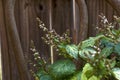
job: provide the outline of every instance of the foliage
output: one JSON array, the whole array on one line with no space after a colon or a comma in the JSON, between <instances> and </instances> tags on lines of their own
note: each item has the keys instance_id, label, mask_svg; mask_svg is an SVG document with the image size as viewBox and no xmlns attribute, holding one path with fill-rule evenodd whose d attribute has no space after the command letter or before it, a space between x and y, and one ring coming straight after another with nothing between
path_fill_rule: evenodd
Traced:
<instances>
[{"instance_id":1,"label":"foliage","mask_svg":"<svg viewBox=\"0 0 120 80\"><path fill-rule=\"evenodd\" d=\"M65 78L65 77L70 75L74 73L76 69L75 64L70 60L60 60L54 63L54 64L50 66L50 71L52 75L52 77L53 75L55 79L56 77L56 80L57 80L61 78Z\"/></svg>"},{"instance_id":2,"label":"foliage","mask_svg":"<svg viewBox=\"0 0 120 80\"><path fill-rule=\"evenodd\" d=\"M51 45L58 51L58 55L62 55L64 58L64 60L59 60L55 62L52 64L48 64L43 58L39 57L39 55L33 46L31 50L34 52L34 56L37 62L38 68L37 72L34 73L35 77L37 77L38 80L120 80L120 29L115 29L115 27L119 24L118 20L120 20L118 17L114 16L115 22L111 23L110 24L104 15L100 15L101 21L102 22L98 25L102 27L97 27L97 30L100 32L95 37L91 37L83 41L78 44L72 44L71 39L69 36L70 34L69 30L68 30L61 36L56 33L55 30L50 30L50 31L47 29L42 21L38 19L40 29L41 28L46 33L44 38L43 36L42 38L46 44ZM81 67L77 68L77 66L75 63L75 62L80 60L81 59L86 63Z\"/></svg>"}]
</instances>

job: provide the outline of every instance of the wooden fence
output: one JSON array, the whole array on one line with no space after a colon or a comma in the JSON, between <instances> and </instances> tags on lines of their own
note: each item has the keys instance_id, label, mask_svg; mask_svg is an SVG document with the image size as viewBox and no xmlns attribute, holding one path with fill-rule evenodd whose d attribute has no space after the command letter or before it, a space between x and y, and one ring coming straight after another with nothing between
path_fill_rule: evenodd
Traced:
<instances>
[{"instance_id":1,"label":"wooden fence","mask_svg":"<svg viewBox=\"0 0 120 80\"><path fill-rule=\"evenodd\" d=\"M36 49L40 52L41 56L43 56L47 59L49 56L50 58L50 47L48 46L42 41L41 36L43 36L43 32L39 29L36 19L36 17L39 17L45 24L47 28L51 29L51 28L55 29L57 33L61 34L67 30L65 29L70 29L71 35L73 38L73 42L76 43L77 43L89 36L94 36L97 32L95 28L96 27L95 25L99 23L98 15L101 13L105 14L109 21L113 21L113 15L119 15L118 11L115 6L114 8L107 2L105 2L110 0L107 0L61 0L16 0L15 5L15 9L14 11L16 24L23 52L26 59L32 59L31 55L32 55L31 51L30 50L30 42L32 39L35 43ZM7 0L0 0L0 29L2 41L2 64L3 76L3 80L22 80L17 66L16 56L14 54L13 47L10 45L13 44L9 42L10 39L7 31L5 26L7 26L6 17L7 17L5 9L7 9L5 7ZM59 58L55 56L57 54L54 54L54 58L55 60ZM118 1L120 4L119 0Z\"/></svg>"}]
</instances>

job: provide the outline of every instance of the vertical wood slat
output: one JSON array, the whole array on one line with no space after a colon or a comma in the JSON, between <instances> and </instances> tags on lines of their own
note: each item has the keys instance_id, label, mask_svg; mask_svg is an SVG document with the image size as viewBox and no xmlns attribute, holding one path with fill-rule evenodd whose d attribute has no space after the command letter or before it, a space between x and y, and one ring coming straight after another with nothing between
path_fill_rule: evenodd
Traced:
<instances>
[{"instance_id":1,"label":"vertical wood slat","mask_svg":"<svg viewBox=\"0 0 120 80\"><path fill-rule=\"evenodd\" d=\"M39 29L36 19L36 17L39 17L45 24L47 28L51 28L48 26L50 26L50 22L49 19L50 21L49 16L49 1L47 0L43 0L39 1L39 0L34 1L30 0L33 1L30 3L34 3L30 6L29 11L29 16L32 16L29 18L30 32L30 39L34 41L35 43L35 45L37 49L40 53L40 55L46 59L47 60L51 59L50 58L50 47L44 43L44 42L41 38L44 34L44 32L43 31Z\"/></svg>"},{"instance_id":2,"label":"vertical wood slat","mask_svg":"<svg viewBox=\"0 0 120 80\"><path fill-rule=\"evenodd\" d=\"M92 36L95 35L95 30L94 30L95 28L94 28L94 25L95 25L94 23L96 22L94 22L96 17L95 15L95 13L98 12L95 10L96 7L100 5L95 6L95 2L99 2L95 0L89 1L87 2L87 7L88 7L88 16L90 17L88 19L89 19L89 24L88 24L89 28L88 28L88 36ZM94 31L94 32L93 32Z\"/></svg>"},{"instance_id":3,"label":"vertical wood slat","mask_svg":"<svg viewBox=\"0 0 120 80\"><path fill-rule=\"evenodd\" d=\"M9 59L10 71L10 80L17 80L15 79L20 80L20 76L18 70L16 63L15 57L12 46L11 47L11 43L8 43L9 50L8 48L9 55ZM10 37L8 37L8 40L10 40ZM15 75L17 76L14 76Z\"/></svg>"},{"instance_id":4,"label":"vertical wood slat","mask_svg":"<svg viewBox=\"0 0 120 80\"><path fill-rule=\"evenodd\" d=\"M2 80L2 59L1 59L1 33L0 33L0 80ZM1 28L0 28L1 29ZM1 31L1 30L0 30Z\"/></svg>"},{"instance_id":5,"label":"vertical wood slat","mask_svg":"<svg viewBox=\"0 0 120 80\"><path fill-rule=\"evenodd\" d=\"M20 22L19 21L20 25L19 24L20 28L21 32L22 31L20 34L21 44L22 42L22 48L25 56L28 56L29 54L29 25L28 18L29 20L28 15L28 8L30 4L29 4L28 0L19 0L19 4L20 10L19 8L20 14L19 16Z\"/></svg>"},{"instance_id":6,"label":"vertical wood slat","mask_svg":"<svg viewBox=\"0 0 120 80\"><path fill-rule=\"evenodd\" d=\"M106 2L106 8L107 12L106 10L106 16L110 22L113 21L113 18L110 17L114 15L114 11L112 7Z\"/></svg>"},{"instance_id":7,"label":"vertical wood slat","mask_svg":"<svg viewBox=\"0 0 120 80\"><path fill-rule=\"evenodd\" d=\"M76 23L75 25L76 21L76 5L75 7L76 3L75 0L72 0L73 13L73 27L75 31L76 29Z\"/></svg>"},{"instance_id":8,"label":"vertical wood slat","mask_svg":"<svg viewBox=\"0 0 120 80\"><path fill-rule=\"evenodd\" d=\"M49 0L49 29L52 30L52 0ZM54 60L54 59L53 46L51 44L50 48L50 52L51 60L51 64L53 64Z\"/></svg>"},{"instance_id":9,"label":"vertical wood slat","mask_svg":"<svg viewBox=\"0 0 120 80\"><path fill-rule=\"evenodd\" d=\"M90 31L90 27L92 22L92 18L90 17L92 17L92 13L91 2L88 0L86 0L86 2L88 10L88 17L89 15L88 22L88 31L87 36L90 36L91 32Z\"/></svg>"},{"instance_id":10,"label":"vertical wood slat","mask_svg":"<svg viewBox=\"0 0 120 80\"><path fill-rule=\"evenodd\" d=\"M92 25L91 23L92 26L91 27L94 32L91 33L95 36L96 32L96 26L97 22L96 18L98 17L97 12L98 14L97 7L99 5L96 5L98 1L96 0L94 0L94 2L92 6L92 8L94 12L93 12Z\"/></svg>"},{"instance_id":11,"label":"vertical wood slat","mask_svg":"<svg viewBox=\"0 0 120 80\"><path fill-rule=\"evenodd\" d=\"M58 34L61 35L63 34L61 33L63 33L67 30L65 29L69 29L71 32L72 34L73 26L72 22L73 23L72 15L73 17L72 12L72 2L71 4L72 0L53 0L52 5L53 5L52 12L53 13L52 16L53 20L52 18L53 22L52 21L53 25L53 29L55 29ZM57 53L54 49L54 61L60 59L62 59L62 57L57 55Z\"/></svg>"},{"instance_id":12,"label":"vertical wood slat","mask_svg":"<svg viewBox=\"0 0 120 80\"><path fill-rule=\"evenodd\" d=\"M13 51L13 47L12 49L11 43L8 43L8 47L9 47L8 51L9 51L10 65L10 73L11 71L10 76L11 76L10 80L14 80L18 79L19 80L20 78L18 70L16 63L15 57ZM15 4L15 18L17 26L17 30L19 34L21 30L20 31L20 27L19 24L20 26L19 21L20 23L19 18L19 1L17 0ZM9 37L8 35L8 39L11 39ZM15 75L17 76L14 76Z\"/></svg>"},{"instance_id":13,"label":"vertical wood slat","mask_svg":"<svg viewBox=\"0 0 120 80\"><path fill-rule=\"evenodd\" d=\"M73 42L76 43L78 42L77 39L78 41L77 36L77 32L76 19L76 1L74 0L72 0L72 15L73 19L72 24L73 22L73 37L72 35L73 39Z\"/></svg>"},{"instance_id":14,"label":"vertical wood slat","mask_svg":"<svg viewBox=\"0 0 120 80\"><path fill-rule=\"evenodd\" d=\"M13 54L15 57L16 64L18 69L19 75L21 77L18 77L22 80L27 80L25 79L29 80L30 76L29 77L29 72L26 70L28 70L26 65L25 60L24 58L22 49L19 36L17 30L15 18L14 14L15 0L5 0L4 2L4 6L5 14L4 12L5 16L5 22L6 26L5 26L7 34L8 39L9 49L10 50L13 51L14 54ZM9 50L9 55L10 53L10 52ZM12 79L12 78L13 77L9 78ZM12 60L11 61L12 63Z\"/></svg>"},{"instance_id":15,"label":"vertical wood slat","mask_svg":"<svg viewBox=\"0 0 120 80\"><path fill-rule=\"evenodd\" d=\"M3 71L2 78L4 80L10 80L10 72L9 59L8 47L6 33L5 26L4 22L5 24L4 20L4 16L5 18L4 13L3 0L0 0L0 12L1 16L0 21L0 29L1 43L1 49L2 55L1 53L2 59L2 73Z\"/></svg>"},{"instance_id":16,"label":"vertical wood slat","mask_svg":"<svg viewBox=\"0 0 120 80\"><path fill-rule=\"evenodd\" d=\"M79 41L81 41L87 38L88 28L88 11L87 6L85 0L76 0L77 3L79 7L80 16L79 14L80 20L80 24L79 33L79 37L80 35Z\"/></svg>"},{"instance_id":17,"label":"vertical wood slat","mask_svg":"<svg viewBox=\"0 0 120 80\"><path fill-rule=\"evenodd\" d=\"M80 14L79 7L77 3L75 3L75 13L76 17L75 15L76 19L75 17L76 21L75 20L76 27L76 31L77 39L77 43L81 42L79 41L80 37L79 35L80 27L80 17L77 17L81 15Z\"/></svg>"},{"instance_id":18,"label":"vertical wood slat","mask_svg":"<svg viewBox=\"0 0 120 80\"><path fill-rule=\"evenodd\" d=\"M63 34L66 30L67 29L71 29L73 20L72 19L72 8L71 1L73 0L53 0L53 29L55 29L58 34L62 35L62 32Z\"/></svg>"}]
</instances>

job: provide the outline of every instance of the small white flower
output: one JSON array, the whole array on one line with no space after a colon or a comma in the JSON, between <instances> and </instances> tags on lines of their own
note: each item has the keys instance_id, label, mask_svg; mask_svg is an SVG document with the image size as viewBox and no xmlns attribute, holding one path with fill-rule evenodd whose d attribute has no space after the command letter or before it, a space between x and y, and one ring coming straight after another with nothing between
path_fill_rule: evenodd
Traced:
<instances>
[{"instance_id":1,"label":"small white flower","mask_svg":"<svg viewBox=\"0 0 120 80\"><path fill-rule=\"evenodd\" d=\"M94 54L90 55L93 57L96 55Z\"/></svg>"},{"instance_id":2,"label":"small white flower","mask_svg":"<svg viewBox=\"0 0 120 80\"><path fill-rule=\"evenodd\" d=\"M35 52L34 55L38 55L39 53L40 52Z\"/></svg>"},{"instance_id":3,"label":"small white flower","mask_svg":"<svg viewBox=\"0 0 120 80\"><path fill-rule=\"evenodd\" d=\"M32 65L35 67L36 65L37 64Z\"/></svg>"},{"instance_id":4,"label":"small white flower","mask_svg":"<svg viewBox=\"0 0 120 80\"><path fill-rule=\"evenodd\" d=\"M45 27L44 26L43 31L46 31L48 29Z\"/></svg>"},{"instance_id":5,"label":"small white flower","mask_svg":"<svg viewBox=\"0 0 120 80\"><path fill-rule=\"evenodd\" d=\"M105 23L103 24L108 23L108 20L106 19L105 18L103 23Z\"/></svg>"},{"instance_id":6,"label":"small white flower","mask_svg":"<svg viewBox=\"0 0 120 80\"><path fill-rule=\"evenodd\" d=\"M35 47L33 50L31 47L30 51L31 49L34 53L36 51Z\"/></svg>"},{"instance_id":7,"label":"small white flower","mask_svg":"<svg viewBox=\"0 0 120 80\"><path fill-rule=\"evenodd\" d=\"M97 53L100 54L100 52Z\"/></svg>"},{"instance_id":8,"label":"small white flower","mask_svg":"<svg viewBox=\"0 0 120 80\"><path fill-rule=\"evenodd\" d=\"M100 51L100 48L98 48L96 49Z\"/></svg>"},{"instance_id":9,"label":"small white flower","mask_svg":"<svg viewBox=\"0 0 120 80\"><path fill-rule=\"evenodd\" d=\"M109 26L110 28L114 28L114 26Z\"/></svg>"},{"instance_id":10,"label":"small white flower","mask_svg":"<svg viewBox=\"0 0 120 80\"><path fill-rule=\"evenodd\" d=\"M40 24L43 26L45 26L45 24Z\"/></svg>"},{"instance_id":11,"label":"small white flower","mask_svg":"<svg viewBox=\"0 0 120 80\"><path fill-rule=\"evenodd\" d=\"M39 60L41 57L38 57Z\"/></svg>"},{"instance_id":12,"label":"small white flower","mask_svg":"<svg viewBox=\"0 0 120 80\"><path fill-rule=\"evenodd\" d=\"M40 21L40 20L37 16L36 20Z\"/></svg>"},{"instance_id":13,"label":"small white flower","mask_svg":"<svg viewBox=\"0 0 120 80\"><path fill-rule=\"evenodd\" d=\"M106 65L106 67L109 67L109 65Z\"/></svg>"},{"instance_id":14,"label":"small white flower","mask_svg":"<svg viewBox=\"0 0 120 80\"><path fill-rule=\"evenodd\" d=\"M96 46L92 46L96 49L98 47Z\"/></svg>"},{"instance_id":15,"label":"small white flower","mask_svg":"<svg viewBox=\"0 0 120 80\"><path fill-rule=\"evenodd\" d=\"M107 17L104 16L101 18L105 19Z\"/></svg>"},{"instance_id":16,"label":"small white flower","mask_svg":"<svg viewBox=\"0 0 120 80\"><path fill-rule=\"evenodd\" d=\"M37 58L33 58L36 60L37 60Z\"/></svg>"},{"instance_id":17,"label":"small white flower","mask_svg":"<svg viewBox=\"0 0 120 80\"><path fill-rule=\"evenodd\" d=\"M112 40L114 37L115 36L111 36Z\"/></svg>"}]
</instances>

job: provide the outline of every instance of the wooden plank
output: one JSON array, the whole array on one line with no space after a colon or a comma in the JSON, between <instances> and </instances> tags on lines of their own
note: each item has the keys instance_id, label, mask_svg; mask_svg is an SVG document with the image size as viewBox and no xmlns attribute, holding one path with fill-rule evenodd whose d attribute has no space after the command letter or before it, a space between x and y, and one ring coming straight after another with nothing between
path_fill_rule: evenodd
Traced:
<instances>
[{"instance_id":1,"label":"wooden plank","mask_svg":"<svg viewBox=\"0 0 120 80\"><path fill-rule=\"evenodd\" d=\"M106 4L106 17L107 17L109 22L113 21L114 9L112 8L113 7L108 4L110 3L105 2Z\"/></svg>"},{"instance_id":2,"label":"wooden plank","mask_svg":"<svg viewBox=\"0 0 120 80\"><path fill-rule=\"evenodd\" d=\"M1 36L0 36L0 80L2 80L2 59L1 59ZM1 29L1 28L0 28ZM0 30L1 31L1 30ZM0 34L1 35L1 34Z\"/></svg>"},{"instance_id":3,"label":"wooden plank","mask_svg":"<svg viewBox=\"0 0 120 80\"><path fill-rule=\"evenodd\" d=\"M86 1L88 10L88 17L89 15L88 19L88 23L89 21L88 26L88 36L94 36L96 34L92 32L94 31L93 28L94 30L93 23L94 25L93 21L95 16L94 13L95 15L95 11L94 7L96 7L95 4L95 0L88 0Z\"/></svg>"},{"instance_id":4,"label":"wooden plank","mask_svg":"<svg viewBox=\"0 0 120 80\"><path fill-rule=\"evenodd\" d=\"M4 11L3 4L3 0L0 0L0 16L1 14L0 23L0 35L2 39L1 40L1 49L2 55L1 53L2 59L2 72L3 70L2 79L5 80L10 80L10 70L9 59L8 46L7 40L5 27L4 20Z\"/></svg>"},{"instance_id":5,"label":"wooden plank","mask_svg":"<svg viewBox=\"0 0 120 80\"><path fill-rule=\"evenodd\" d=\"M58 34L62 35L62 32L63 34L66 30L67 29L71 29L72 27L72 23L70 22L73 22L72 18L72 14L71 9L72 11L71 7L72 8L71 2L67 0L53 0L53 27L56 31Z\"/></svg>"},{"instance_id":6,"label":"wooden plank","mask_svg":"<svg viewBox=\"0 0 120 80\"><path fill-rule=\"evenodd\" d=\"M80 25L79 34L80 38L79 36L79 41L81 41L87 38L88 26L88 11L87 6L85 0L76 0L77 3L79 7L80 15L77 17L80 17Z\"/></svg>"},{"instance_id":7,"label":"wooden plank","mask_svg":"<svg viewBox=\"0 0 120 80\"><path fill-rule=\"evenodd\" d=\"M52 17L53 23L53 29L55 29L57 33L61 35L68 29L71 31L71 37L73 33L72 34L73 30L72 32L73 28L73 25L72 27L73 22L72 15L73 17L72 12L72 5L71 1L73 0L53 0L52 5L53 3L53 7L52 12L53 14L52 15L53 19ZM58 56L56 51L54 51L54 59L57 60L63 58L59 56Z\"/></svg>"},{"instance_id":8,"label":"wooden plank","mask_svg":"<svg viewBox=\"0 0 120 80\"><path fill-rule=\"evenodd\" d=\"M8 39L8 43L10 43L12 48L12 50L14 54L16 62L16 63L20 77L21 80L27 80L25 79L30 80L30 77L28 71L27 66L25 62L22 49L19 36L17 30L15 18L14 13L14 9L15 5L14 7L15 1L16 0L5 0L4 4L5 4L4 8L5 6L5 20L6 28Z\"/></svg>"},{"instance_id":9,"label":"wooden plank","mask_svg":"<svg viewBox=\"0 0 120 80\"><path fill-rule=\"evenodd\" d=\"M92 11L90 10L92 10L91 6L91 2L88 0L86 0L86 4L88 9L88 31L87 35L90 36L89 32L90 34L90 29L89 31L91 24L92 20L91 15L92 17Z\"/></svg>"},{"instance_id":10,"label":"wooden plank","mask_svg":"<svg viewBox=\"0 0 120 80\"><path fill-rule=\"evenodd\" d=\"M72 14L73 22L72 20L73 26L73 37L72 35L73 41L74 43L78 43L78 39L77 35L78 31L77 33L78 30L76 24L76 1L74 0L72 0Z\"/></svg>"},{"instance_id":11,"label":"wooden plank","mask_svg":"<svg viewBox=\"0 0 120 80\"><path fill-rule=\"evenodd\" d=\"M12 46L11 45L13 44L9 43L8 44L9 49L8 49L10 56L9 54L10 61L9 59L10 63L9 62L10 66L10 71L11 73L10 74L11 78L9 79L14 80L20 80L20 77L19 72L17 67L15 58ZM19 1L17 0L15 4L15 17L17 28L18 33L20 34L20 26L18 25L20 25L19 21L20 23L19 18L20 15L19 10L20 12L19 7ZM8 35L8 40L10 40L10 38ZM19 36L20 36L20 35L19 34Z\"/></svg>"},{"instance_id":12,"label":"wooden plank","mask_svg":"<svg viewBox=\"0 0 120 80\"><path fill-rule=\"evenodd\" d=\"M49 29L52 30L52 0L49 0L48 4L49 2ZM50 52L51 62L52 65L54 62L54 55L53 46L51 44L50 48Z\"/></svg>"},{"instance_id":13,"label":"wooden plank","mask_svg":"<svg viewBox=\"0 0 120 80\"><path fill-rule=\"evenodd\" d=\"M30 51L29 42L30 44L29 39L29 20L28 13L28 9L30 5L30 2L27 0L19 0L19 9L18 9L20 13L19 18L19 22L20 26L19 24L20 30L20 38L21 42L24 55L27 61L29 54L29 49Z\"/></svg>"},{"instance_id":14,"label":"wooden plank","mask_svg":"<svg viewBox=\"0 0 120 80\"><path fill-rule=\"evenodd\" d=\"M77 43L81 42L80 41L80 37L79 33L80 27L80 17L77 17L81 15L80 14L79 7L77 3L75 3L75 10L76 8L75 12L76 11L75 13L76 17L75 15L76 19L76 23L75 21L76 27L77 32L76 30L77 34L76 32L77 38Z\"/></svg>"},{"instance_id":15,"label":"wooden plank","mask_svg":"<svg viewBox=\"0 0 120 80\"><path fill-rule=\"evenodd\" d=\"M15 57L12 46L11 47L11 43L8 43L8 48L9 46L8 50L9 54L9 63L10 67L9 65L10 69L10 80L20 80L20 75L18 71L17 64L16 66L16 61ZM8 41L10 39L8 35Z\"/></svg>"},{"instance_id":16,"label":"wooden plank","mask_svg":"<svg viewBox=\"0 0 120 80\"><path fill-rule=\"evenodd\" d=\"M98 1L94 0L92 1L94 2L91 1L92 14L93 15L92 18L91 28L93 32L94 30L94 26L92 25L95 25L94 22L96 18L96 10L95 12L96 8L95 10L96 6L96 2ZM95 35L95 31L94 34L92 31L92 35Z\"/></svg>"},{"instance_id":17,"label":"wooden plank","mask_svg":"<svg viewBox=\"0 0 120 80\"><path fill-rule=\"evenodd\" d=\"M49 27L49 23L50 25L49 20L49 5L48 0L39 0L33 1L31 0L31 5L29 7L29 32L30 38L29 39L34 41L35 43L35 45L37 49L40 53L40 55L46 59L47 60L51 59L50 58L50 50L49 46L45 44L43 40L41 38L44 34L44 32L43 31L39 29L38 24L37 20L36 22L36 17L39 17L45 24L48 29Z\"/></svg>"},{"instance_id":18,"label":"wooden plank","mask_svg":"<svg viewBox=\"0 0 120 80\"><path fill-rule=\"evenodd\" d=\"M119 16L120 16L120 0L104 0L106 1L112 6Z\"/></svg>"}]
</instances>

